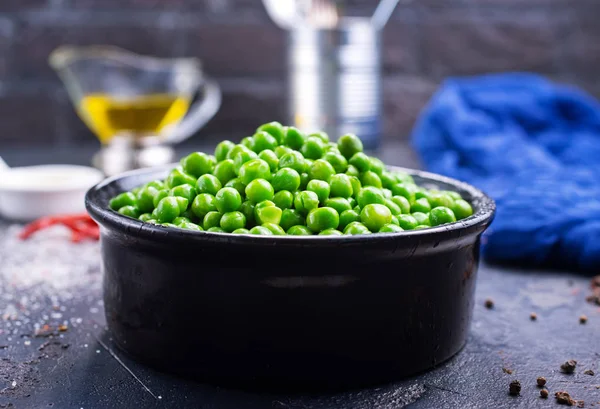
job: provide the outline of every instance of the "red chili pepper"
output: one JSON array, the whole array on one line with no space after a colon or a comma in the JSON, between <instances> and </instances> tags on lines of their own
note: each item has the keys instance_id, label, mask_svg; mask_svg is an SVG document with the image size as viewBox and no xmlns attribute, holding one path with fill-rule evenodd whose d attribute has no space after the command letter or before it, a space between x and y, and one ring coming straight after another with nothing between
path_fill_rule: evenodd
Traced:
<instances>
[{"instance_id":1,"label":"red chili pepper","mask_svg":"<svg viewBox=\"0 0 600 409\"><path fill-rule=\"evenodd\" d=\"M79 242L86 238L97 240L99 239L99 227L88 214L76 214L72 215L60 215L41 218L27 225L20 234L19 237L24 240L28 238L36 232L42 229L59 224L63 225L69 228L72 234L71 239L72 242Z\"/></svg>"}]
</instances>

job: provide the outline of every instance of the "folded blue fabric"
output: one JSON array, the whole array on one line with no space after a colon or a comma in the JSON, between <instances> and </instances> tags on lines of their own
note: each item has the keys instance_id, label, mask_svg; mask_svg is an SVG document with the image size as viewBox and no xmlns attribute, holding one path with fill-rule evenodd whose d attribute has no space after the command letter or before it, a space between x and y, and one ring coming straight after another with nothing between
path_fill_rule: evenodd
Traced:
<instances>
[{"instance_id":1,"label":"folded blue fabric","mask_svg":"<svg viewBox=\"0 0 600 409\"><path fill-rule=\"evenodd\" d=\"M499 261L521 262L531 265L552 264L586 270L600 269L600 104L590 96L574 88L555 84L534 74L513 73L488 75L480 77L447 80L422 112L413 132L413 143L425 166L428 170L466 181L485 191L497 201L497 215L484 240L483 252L486 257Z\"/></svg>"}]
</instances>

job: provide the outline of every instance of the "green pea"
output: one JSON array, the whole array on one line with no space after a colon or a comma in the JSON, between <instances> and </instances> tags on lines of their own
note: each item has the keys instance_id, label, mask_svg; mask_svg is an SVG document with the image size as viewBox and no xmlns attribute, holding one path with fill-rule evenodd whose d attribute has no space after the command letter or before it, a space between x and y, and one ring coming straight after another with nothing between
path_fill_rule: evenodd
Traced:
<instances>
[{"instance_id":1,"label":"green pea","mask_svg":"<svg viewBox=\"0 0 600 409\"><path fill-rule=\"evenodd\" d=\"M191 209L194 215L200 219L204 218L206 214L212 211L216 211L217 210L215 202L215 198L212 194L202 193L195 197L194 201L193 201Z\"/></svg>"},{"instance_id":2,"label":"green pea","mask_svg":"<svg viewBox=\"0 0 600 409\"><path fill-rule=\"evenodd\" d=\"M360 214L361 210L361 207L357 205L351 209Z\"/></svg>"},{"instance_id":3,"label":"green pea","mask_svg":"<svg viewBox=\"0 0 600 409\"><path fill-rule=\"evenodd\" d=\"M305 158L316 160L321 158L325 151L325 144L320 138L313 136L307 138L304 144L301 148L300 151Z\"/></svg>"},{"instance_id":4,"label":"green pea","mask_svg":"<svg viewBox=\"0 0 600 409\"><path fill-rule=\"evenodd\" d=\"M270 168L268 163L261 159L254 159L242 165L239 174L239 178L244 184L248 185L254 180L258 179L271 180L271 173Z\"/></svg>"},{"instance_id":5,"label":"green pea","mask_svg":"<svg viewBox=\"0 0 600 409\"><path fill-rule=\"evenodd\" d=\"M241 195L239 193L236 189L230 187L226 187L219 190L215 196L215 200L214 202L216 207L219 212L224 213L232 212L236 211L241 207L242 201Z\"/></svg>"},{"instance_id":6,"label":"green pea","mask_svg":"<svg viewBox=\"0 0 600 409\"><path fill-rule=\"evenodd\" d=\"M314 192L317 194L320 203L324 203L329 197L330 193L330 187L328 183L322 180L314 179L308 182L306 190Z\"/></svg>"},{"instance_id":7,"label":"green pea","mask_svg":"<svg viewBox=\"0 0 600 409\"><path fill-rule=\"evenodd\" d=\"M225 185L225 187L231 187L235 189L239 192L242 197L245 196L245 189L246 185L242 183L242 182L239 178L235 178L228 181Z\"/></svg>"},{"instance_id":8,"label":"green pea","mask_svg":"<svg viewBox=\"0 0 600 409\"><path fill-rule=\"evenodd\" d=\"M399 226L399 222L397 217L393 215L392 214L392 219L391 224L393 224Z\"/></svg>"},{"instance_id":9,"label":"green pea","mask_svg":"<svg viewBox=\"0 0 600 409\"><path fill-rule=\"evenodd\" d=\"M165 189L165 186L163 182L159 180L156 180L149 182L143 187L152 187L158 190L162 190Z\"/></svg>"},{"instance_id":10,"label":"green pea","mask_svg":"<svg viewBox=\"0 0 600 409\"><path fill-rule=\"evenodd\" d=\"M152 219L152 215L149 213L143 213L145 214L141 214L138 218L140 221L147 222L147 221Z\"/></svg>"},{"instance_id":11,"label":"green pea","mask_svg":"<svg viewBox=\"0 0 600 409\"><path fill-rule=\"evenodd\" d=\"M255 226L250 230L250 234L257 235L273 235L273 233L268 228L261 226Z\"/></svg>"},{"instance_id":12,"label":"green pea","mask_svg":"<svg viewBox=\"0 0 600 409\"><path fill-rule=\"evenodd\" d=\"M379 233L393 233L402 232L403 230L402 228L394 224L385 224L379 231Z\"/></svg>"},{"instance_id":13,"label":"green pea","mask_svg":"<svg viewBox=\"0 0 600 409\"><path fill-rule=\"evenodd\" d=\"M428 202L431 195L431 193L430 192L425 190L421 190L417 188L415 191L415 199L419 199L424 198L428 200Z\"/></svg>"},{"instance_id":14,"label":"green pea","mask_svg":"<svg viewBox=\"0 0 600 409\"><path fill-rule=\"evenodd\" d=\"M429 219L431 226L437 226L443 224L456 222L456 217L452 210L446 207L442 206L434 207L429 214Z\"/></svg>"},{"instance_id":15,"label":"green pea","mask_svg":"<svg viewBox=\"0 0 600 409\"><path fill-rule=\"evenodd\" d=\"M381 189L382 187L382 183L379 177L375 172L371 171L366 171L361 175L360 179L362 186L373 186Z\"/></svg>"},{"instance_id":16,"label":"green pea","mask_svg":"<svg viewBox=\"0 0 600 409\"><path fill-rule=\"evenodd\" d=\"M435 194L431 194L429 199L428 200L432 208L437 207L443 206L444 207L452 208L454 204L454 199L448 195L444 193L433 193Z\"/></svg>"},{"instance_id":17,"label":"green pea","mask_svg":"<svg viewBox=\"0 0 600 409\"><path fill-rule=\"evenodd\" d=\"M344 210L340 215L339 226L338 226L341 230L345 229L345 227L351 223L360 221L360 214L353 210Z\"/></svg>"},{"instance_id":18,"label":"green pea","mask_svg":"<svg viewBox=\"0 0 600 409\"><path fill-rule=\"evenodd\" d=\"M348 165L348 167L345 173L349 176L359 177L360 173L356 167L352 165Z\"/></svg>"},{"instance_id":19,"label":"green pea","mask_svg":"<svg viewBox=\"0 0 600 409\"><path fill-rule=\"evenodd\" d=\"M150 219L146 221L146 223L150 224L154 224L156 225L160 223L155 219Z\"/></svg>"},{"instance_id":20,"label":"green pea","mask_svg":"<svg viewBox=\"0 0 600 409\"><path fill-rule=\"evenodd\" d=\"M153 205L155 209L157 207L159 202L164 198L169 196L170 192L170 190L165 189L157 192L153 199Z\"/></svg>"},{"instance_id":21,"label":"green pea","mask_svg":"<svg viewBox=\"0 0 600 409\"><path fill-rule=\"evenodd\" d=\"M197 178L190 175L176 168L176 169L172 170L168 176L166 180L166 187L171 188L184 184L189 184L195 186Z\"/></svg>"},{"instance_id":22,"label":"green pea","mask_svg":"<svg viewBox=\"0 0 600 409\"><path fill-rule=\"evenodd\" d=\"M220 162L215 166L213 173L219 180L223 184L227 183L231 179L236 177L234 161L230 159L225 160Z\"/></svg>"},{"instance_id":23,"label":"green pea","mask_svg":"<svg viewBox=\"0 0 600 409\"><path fill-rule=\"evenodd\" d=\"M287 234L290 235L297 235L301 236L312 235L312 232L305 226L299 225L295 225L297 226L293 226L287 230Z\"/></svg>"},{"instance_id":24,"label":"green pea","mask_svg":"<svg viewBox=\"0 0 600 409\"><path fill-rule=\"evenodd\" d=\"M354 197L358 197L359 194L361 189L362 189L362 185L358 177L354 176L349 176L351 183Z\"/></svg>"},{"instance_id":25,"label":"green pea","mask_svg":"<svg viewBox=\"0 0 600 409\"><path fill-rule=\"evenodd\" d=\"M292 209L285 209L282 213L281 219L279 224L284 230L288 231L292 226L299 225L305 225L305 219L299 211Z\"/></svg>"},{"instance_id":26,"label":"green pea","mask_svg":"<svg viewBox=\"0 0 600 409\"><path fill-rule=\"evenodd\" d=\"M324 202L324 206L333 208L334 209L340 214L343 212L347 210L351 210L352 208L347 199L340 197L336 197L334 198L330 198L328 199Z\"/></svg>"},{"instance_id":27,"label":"green pea","mask_svg":"<svg viewBox=\"0 0 600 409\"><path fill-rule=\"evenodd\" d=\"M258 155L254 152L249 150L245 151L242 151L237 154L233 160L234 160L234 168L235 172L239 175L241 167L246 163L252 160L257 159L258 159Z\"/></svg>"},{"instance_id":28,"label":"green pea","mask_svg":"<svg viewBox=\"0 0 600 409\"><path fill-rule=\"evenodd\" d=\"M204 231L204 229L196 224L191 222L183 222L176 225L180 228L182 228L187 230L200 231Z\"/></svg>"},{"instance_id":29,"label":"green pea","mask_svg":"<svg viewBox=\"0 0 600 409\"><path fill-rule=\"evenodd\" d=\"M162 227L163 226L171 228L179 228L179 226L172 223L162 223Z\"/></svg>"},{"instance_id":30,"label":"green pea","mask_svg":"<svg viewBox=\"0 0 600 409\"><path fill-rule=\"evenodd\" d=\"M402 214L406 214L410 213L410 203L408 199L403 196L393 196L391 200L400 208Z\"/></svg>"},{"instance_id":31,"label":"green pea","mask_svg":"<svg viewBox=\"0 0 600 409\"><path fill-rule=\"evenodd\" d=\"M177 197L173 197L169 196L162 199L158 204L155 210L157 220L161 223L165 223L172 222L175 218L179 216L181 212L180 206Z\"/></svg>"},{"instance_id":32,"label":"green pea","mask_svg":"<svg viewBox=\"0 0 600 409\"><path fill-rule=\"evenodd\" d=\"M216 233L225 233L225 232L222 228L215 226L216 227L212 227L208 229L207 228L207 232Z\"/></svg>"},{"instance_id":33,"label":"green pea","mask_svg":"<svg viewBox=\"0 0 600 409\"><path fill-rule=\"evenodd\" d=\"M237 155L238 154L243 151L247 151L250 150L251 152L251 149L244 145L240 144L238 144L233 147L227 154L227 155L226 159L230 159L234 160Z\"/></svg>"},{"instance_id":34,"label":"green pea","mask_svg":"<svg viewBox=\"0 0 600 409\"><path fill-rule=\"evenodd\" d=\"M222 187L222 182L215 176L210 174L206 174L199 177L196 184L196 190L198 194L207 193L212 195L216 195L216 194Z\"/></svg>"},{"instance_id":35,"label":"green pea","mask_svg":"<svg viewBox=\"0 0 600 409\"><path fill-rule=\"evenodd\" d=\"M169 195L172 196L184 197L185 198L191 203L196 196L197 194L196 188L190 185L186 184L182 185L172 188L170 191Z\"/></svg>"},{"instance_id":36,"label":"green pea","mask_svg":"<svg viewBox=\"0 0 600 409\"><path fill-rule=\"evenodd\" d=\"M322 131L318 132L315 132L310 134L309 137L314 137L318 138L326 144L329 144L329 137L327 133Z\"/></svg>"},{"instance_id":37,"label":"green pea","mask_svg":"<svg viewBox=\"0 0 600 409\"><path fill-rule=\"evenodd\" d=\"M309 176L311 180L316 179L325 181L329 182L330 178L335 174L335 170L332 165L328 162L322 159L317 159L319 160L315 160L311 167L309 172Z\"/></svg>"},{"instance_id":38,"label":"green pea","mask_svg":"<svg viewBox=\"0 0 600 409\"><path fill-rule=\"evenodd\" d=\"M250 231L248 229L244 228L240 228L233 231L232 234L250 234Z\"/></svg>"},{"instance_id":39,"label":"green pea","mask_svg":"<svg viewBox=\"0 0 600 409\"><path fill-rule=\"evenodd\" d=\"M370 158L371 163L370 170L374 172L380 177L383 173L385 169L385 165L380 159L373 157Z\"/></svg>"},{"instance_id":40,"label":"green pea","mask_svg":"<svg viewBox=\"0 0 600 409\"><path fill-rule=\"evenodd\" d=\"M371 231L377 232L385 225L391 223L391 219L392 215L391 211L385 206L381 204L367 204L362 210L360 215L361 217L361 222Z\"/></svg>"},{"instance_id":41,"label":"green pea","mask_svg":"<svg viewBox=\"0 0 600 409\"><path fill-rule=\"evenodd\" d=\"M384 198L389 199L390 199L394 196L393 195L391 191L391 190L384 188L381 189Z\"/></svg>"},{"instance_id":42,"label":"green pea","mask_svg":"<svg viewBox=\"0 0 600 409\"><path fill-rule=\"evenodd\" d=\"M301 176L295 169L287 167L280 169L273 175L272 180L272 185L275 191L279 191L286 190L291 192L295 191L300 187L301 181Z\"/></svg>"},{"instance_id":43,"label":"green pea","mask_svg":"<svg viewBox=\"0 0 600 409\"><path fill-rule=\"evenodd\" d=\"M415 190L413 186L411 185L406 185L402 183L398 183L398 184L392 186L391 191L392 189L392 194L395 196L401 196L406 198L409 202L413 202L415 199Z\"/></svg>"},{"instance_id":44,"label":"green pea","mask_svg":"<svg viewBox=\"0 0 600 409\"><path fill-rule=\"evenodd\" d=\"M314 160L308 159L305 158L304 161L305 165L305 169L306 169L308 173L314 162Z\"/></svg>"},{"instance_id":45,"label":"green pea","mask_svg":"<svg viewBox=\"0 0 600 409\"><path fill-rule=\"evenodd\" d=\"M371 186L367 186L360 189L357 197L358 205L362 208L369 204L385 204L385 199L380 189Z\"/></svg>"},{"instance_id":46,"label":"green pea","mask_svg":"<svg viewBox=\"0 0 600 409\"><path fill-rule=\"evenodd\" d=\"M274 194L274 196L273 201L277 207L278 207L283 210L284 209L288 209L292 208L293 204L294 197L292 193L286 190L282 190Z\"/></svg>"},{"instance_id":47,"label":"green pea","mask_svg":"<svg viewBox=\"0 0 600 409\"><path fill-rule=\"evenodd\" d=\"M248 199L255 203L259 203L265 200L272 200L274 196L274 190L271 184L267 180L263 179L255 179L248 183L245 190L246 196Z\"/></svg>"},{"instance_id":48,"label":"green pea","mask_svg":"<svg viewBox=\"0 0 600 409\"><path fill-rule=\"evenodd\" d=\"M426 213L430 212L431 208L431 207L427 199L428 198L423 197L422 198L416 199L411 205L411 213L418 212Z\"/></svg>"},{"instance_id":49,"label":"green pea","mask_svg":"<svg viewBox=\"0 0 600 409\"><path fill-rule=\"evenodd\" d=\"M267 132L263 131L259 131L253 136L254 144L253 151L259 153L266 149L273 150L278 144L278 140L274 136Z\"/></svg>"},{"instance_id":50,"label":"green pea","mask_svg":"<svg viewBox=\"0 0 600 409\"><path fill-rule=\"evenodd\" d=\"M419 225L415 227L414 230L418 230L430 228L432 226L426 225Z\"/></svg>"},{"instance_id":51,"label":"green pea","mask_svg":"<svg viewBox=\"0 0 600 409\"><path fill-rule=\"evenodd\" d=\"M317 208L319 204L319 200L318 196L315 192L309 191L303 191L297 193L294 200L294 206L299 212L303 214L307 214L311 210Z\"/></svg>"},{"instance_id":52,"label":"green pea","mask_svg":"<svg viewBox=\"0 0 600 409\"><path fill-rule=\"evenodd\" d=\"M147 213L151 212L154 208L154 203L153 205L154 198L159 191L159 190L152 186L148 186L141 189L137 194L136 201L136 205L142 213ZM181 185L184 186L190 186L188 185Z\"/></svg>"},{"instance_id":53,"label":"green pea","mask_svg":"<svg viewBox=\"0 0 600 409\"><path fill-rule=\"evenodd\" d=\"M118 213L122 214L122 215L137 219L140 215L140 213L139 209L135 206L127 205L129 206L124 206L119 209Z\"/></svg>"},{"instance_id":54,"label":"green pea","mask_svg":"<svg viewBox=\"0 0 600 409\"><path fill-rule=\"evenodd\" d=\"M296 151L292 151L292 152L285 154L281 158L280 156L279 165L280 169L285 168L291 168L295 170L299 173L303 173L306 169L305 164L305 159L301 153Z\"/></svg>"},{"instance_id":55,"label":"green pea","mask_svg":"<svg viewBox=\"0 0 600 409\"><path fill-rule=\"evenodd\" d=\"M334 229L327 229L320 232L319 235L328 235L339 236L343 236L343 234L341 231Z\"/></svg>"},{"instance_id":56,"label":"green pea","mask_svg":"<svg viewBox=\"0 0 600 409\"><path fill-rule=\"evenodd\" d=\"M281 220L282 214L282 210L275 206L268 206L264 207L255 207L255 217L256 223L262 225L265 223L270 223L279 224Z\"/></svg>"},{"instance_id":57,"label":"green pea","mask_svg":"<svg viewBox=\"0 0 600 409\"><path fill-rule=\"evenodd\" d=\"M260 159L261 159L268 163L270 168L271 172L275 172L278 169L279 159L273 150L267 149L265 150L264 150L258 155Z\"/></svg>"},{"instance_id":58,"label":"green pea","mask_svg":"<svg viewBox=\"0 0 600 409\"><path fill-rule=\"evenodd\" d=\"M331 151L329 151L321 158L331 164L337 173L345 173L348 168L348 163L345 157L338 153Z\"/></svg>"},{"instance_id":59,"label":"green pea","mask_svg":"<svg viewBox=\"0 0 600 409\"><path fill-rule=\"evenodd\" d=\"M278 145L284 143L284 138L288 129L287 130L283 127L281 123L274 121L269 123L261 125L257 130L257 132L265 132L269 134L275 138Z\"/></svg>"},{"instance_id":60,"label":"green pea","mask_svg":"<svg viewBox=\"0 0 600 409\"><path fill-rule=\"evenodd\" d=\"M180 216L176 218L172 221L173 224L178 225L184 222L191 222L191 220L186 217L182 216Z\"/></svg>"},{"instance_id":61,"label":"green pea","mask_svg":"<svg viewBox=\"0 0 600 409\"><path fill-rule=\"evenodd\" d=\"M417 220L411 215L407 214L396 215L399 223L399 226L405 230L413 230L418 224Z\"/></svg>"},{"instance_id":62,"label":"green pea","mask_svg":"<svg viewBox=\"0 0 600 409\"><path fill-rule=\"evenodd\" d=\"M358 171L362 173L370 170L371 162L368 156L361 152L357 152L359 153L355 153L349 160L349 163L358 169Z\"/></svg>"},{"instance_id":63,"label":"green pea","mask_svg":"<svg viewBox=\"0 0 600 409\"><path fill-rule=\"evenodd\" d=\"M301 182L299 187L298 190L306 190L307 185L310 180L310 175L309 177L308 173L303 173L299 176L301 176Z\"/></svg>"},{"instance_id":64,"label":"green pea","mask_svg":"<svg viewBox=\"0 0 600 409\"><path fill-rule=\"evenodd\" d=\"M430 215L425 213L419 212L416 212L412 213L412 215L417 221L418 225L430 225L429 216Z\"/></svg>"},{"instance_id":65,"label":"green pea","mask_svg":"<svg viewBox=\"0 0 600 409\"><path fill-rule=\"evenodd\" d=\"M278 225L273 223L266 223L262 224L262 227L265 227L270 230L273 234L274 235L286 235L286 233L284 229Z\"/></svg>"},{"instance_id":66,"label":"green pea","mask_svg":"<svg viewBox=\"0 0 600 409\"><path fill-rule=\"evenodd\" d=\"M190 203L186 198L178 196L173 196L176 200L177 202L181 213L186 211Z\"/></svg>"},{"instance_id":67,"label":"green pea","mask_svg":"<svg viewBox=\"0 0 600 409\"><path fill-rule=\"evenodd\" d=\"M223 214L221 218L219 223L221 228L226 232L232 232L240 228L244 228L246 224L246 219L243 213L236 211L231 211Z\"/></svg>"},{"instance_id":68,"label":"green pea","mask_svg":"<svg viewBox=\"0 0 600 409\"><path fill-rule=\"evenodd\" d=\"M255 220L254 215L255 206L252 202L248 201L244 201L246 202L243 202L239 210L242 214L243 213L246 218L247 225L251 226L255 224Z\"/></svg>"},{"instance_id":69,"label":"green pea","mask_svg":"<svg viewBox=\"0 0 600 409\"><path fill-rule=\"evenodd\" d=\"M311 231L316 232L320 232L327 229L336 229L339 224L339 216L338 212L334 209L330 207L323 207L321 208L312 209L308 214L306 220L307 226Z\"/></svg>"},{"instance_id":70,"label":"green pea","mask_svg":"<svg viewBox=\"0 0 600 409\"><path fill-rule=\"evenodd\" d=\"M185 173L197 178L205 174L211 173L214 169L215 163L210 156L204 153L200 152L195 152L183 158L180 162L183 169Z\"/></svg>"},{"instance_id":71,"label":"green pea","mask_svg":"<svg viewBox=\"0 0 600 409\"><path fill-rule=\"evenodd\" d=\"M359 222L352 222L346 226L343 232L344 234L349 235L360 235L367 234L371 233L369 229L361 223Z\"/></svg>"},{"instance_id":72,"label":"green pea","mask_svg":"<svg viewBox=\"0 0 600 409\"><path fill-rule=\"evenodd\" d=\"M252 151L254 150L255 143L254 142L254 138L249 136L248 137L244 137L240 142L240 144Z\"/></svg>"},{"instance_id":73,"label":"green pea","mask_svg":"<svg viewBox=\"0 0 600 409\"><path fill-rule=\"evenodd\" d=\"M289 127L287 130L283 140L284 145L286 145L291 148L297 150L301 149L304 144L306 140L306 135L298 129L294 127Z\"/></svg>"},{"instance_id":74,"label":"green pea","mask_svg":"<svg viewBox=\"0 0 600 409\"><path fill-rule=\"evenodd\" d=\"M397 184L397 180L396 178L391 172L383 171L380 176L379 175L383 187L391 190L393 186Z\"/></svg>"},{"instance_id":75,"label":"green pea","mask_svg":"<svg viewBox=\"0 0 600 409\"><path fill-rule=\"evenodd\" d=\"M473 210L470 204L466 201L462 199L457 199L453 204L452 208L451 208L456 217L457 220L461 220L470 216L473 214Z\"/></svg>"},{"instance_id":76,"label":"green pea","mask_svg":"<svg viewBox=\"0 0 600 409\"><path fill-rule=\"evenodd\" d=\"M348 159L357 153L362 152L363 150L363 145L360 139L356 135L352 134L348 134L341 136L338 140L338 148L341 154Z\"/></svg>"},{"instance_id":77,"label":"green pea","mask_svg":"<svg viewBox=\"0 0 600 409\"><path fill-rule=\"evenodd\" d=\"M281 157L288 153L293 152L295 152L293 150L285 146L280 145L274 149L274 152L279 160Z\"/></svg>"},{"instance_id":78,"label":"green pea","mask_svg":"<svg viewBox=\"0 0 600 409\"><path fill-rule=\"evenodd\" d=\"M331 196L336 197L348 198L352 196L353 190L352 183L349 176L345 174L342 173L331 176L330 180L330 184Z\"/></svg>"},{"instance_id":79,"label":"green pea","mask_svg":"<svg viewBox=\"0 0 600 409\"><path fill-rule=\"evenodd\" d=\"M357 206L357 202L355 198L354 197L350 197L347 199L349 204L350 204L351 208L355 208L353 207Z\"/></svg>"},{"instance_id":80,"label":"green pea","mask_svg":"<svg viewBox=\"0 0 600 409\"><path fill-rule=\"evenodd\" d=\"M203 220L202 225L205 230L208 230L213 227L219 227L222 216L222 214L216 211L210 211L204 216Z\"/></svg>"},{"instance_id":81,"label":"green pea","mask_svg":"<svg viewBox=\"0 0 600 409\"><path fill-rule=\"evenodd\" d=\"M255 209L266 207L273 207L277 205L272 201L270 200L265 200L260 202L255 205Z\"/></svg>"},{"instance_id":82,"label":"green pea","mask_svg":"<svg viewBox=\"0 0 600 409\"><path fill-rule=\"evenodd\" d=\"M413 185L415 184L412 176L405 172L394 172L395 175L399 183L409 184Z\"/></svg>"},{"instance_id":83,"label":"green pea","mask_svg":"<svg viewBox=\"0 0 600 409\"><path fill-rule=\"evenodd\" d=\"M226 159L227 159L227 154L235 147L234 143L228 140L225 140L221 142L216 146L214 155L217 161L220 162ZM209 172L204 172L207 173L211 173Z\"/></svg>"},{"instance_id":84,"label":"green pea","mask_svg":"<svg viewBox=\"0 0 600 409\"><path fill-rule=\"evenodd\" d=\"M131 192L126 192L118 195L110 200L109 204L110 208L117 211L121 208L127 206L135 206L137 203L136 196Z\"/></svg>"},{"instance_id":85,"label":"green pea","mask_svg":"<svg viewBox=\"0 0 600 409\"><path fill-rule=\"evenodd\" d=\"M390 199L386 199L385 204L386 207L391 211L392 215L397 215L402 213L401 210L398 205L397 205Z\"/></svg>"},{"instance_id":86,"label":"green pea","mask_svg":"<svg viewBox=\"0 0 600 409\"><path fill-rule=\"evenodd\" d=\"M442 193L444 193L450 196L452 199L457 200L462 200L462 196L458 193L453 191L445 191Z\"/></svg>"}]
</instances>

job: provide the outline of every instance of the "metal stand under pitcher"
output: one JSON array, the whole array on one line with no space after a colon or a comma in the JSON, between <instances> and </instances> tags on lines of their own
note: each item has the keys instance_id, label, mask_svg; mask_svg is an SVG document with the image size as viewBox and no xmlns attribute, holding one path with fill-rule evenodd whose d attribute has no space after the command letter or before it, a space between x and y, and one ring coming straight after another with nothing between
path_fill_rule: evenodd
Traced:
<instances>
[{"instance_id":1,"label":"metal stand under pitcher","mask_svg":"<svg viewBox=\"0 0 600 409\"><path fill-rule=\"evenodd\" d=\"M326 131L333 139L348 132L359 135L367 149L374 149L378 147L382 131L381 32L400 0L382 0L372 17L342 17L338 3L331 0L263 0L272 19L281 27L288 30L289 108L290 123L307 132Z\"/></svg>"}]
</instances>

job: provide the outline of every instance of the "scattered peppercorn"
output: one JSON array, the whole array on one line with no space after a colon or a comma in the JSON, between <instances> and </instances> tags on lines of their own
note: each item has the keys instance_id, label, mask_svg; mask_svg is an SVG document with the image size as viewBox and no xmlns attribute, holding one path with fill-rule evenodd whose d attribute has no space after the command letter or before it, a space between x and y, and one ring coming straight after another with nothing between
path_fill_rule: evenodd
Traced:
<instances>
[{"instance_id":1,"label":"scattered peppercorn","mask_svg":"<svg viewBox=\"0 0 600 409\"><path fill-rule=\"evenodd\" d=\"M588 369L583 372L583 373L587 375L594 376L595 374L593 370L589 369Z\"/></svg>"},{"instance_id":2,"label":"scattered peppercorn","mask_svg":"<svg viewBox=\"0 0 600 409\"><path fill-rule=\"evenodd\" d=\"M540 392L540 396L545 399L548 397L549 393L547 389L541 389Z\"/></svg>"},{"instance_id":3,"label":"scattered peppercorn","mask_svg":"<svg viewBox=\"0 0 600 409\"><path fill-rule=\"evenodd\" d=\"M519 395L521 390L521 385L519 381L517 380L513 380L509 385L509 394L513 396Z\"/></svg>"},{"instance_id":4,"label":"scattered peppercorn","mask_svg":"<svg viewBox=\"0 0 600 409\"><path fill-rule=\"evenodd\" d=\"M530 320L532 321L536 321L537 319L537 314L534 312L533 311L530 315Z\"/></svg>"},{"instance_id":5,"label":"scattered peppercorn","mask_svg":"<svg viewBox=\"0 0 600 409\"><path fill-rule=\"evenodd\" d=\"M568 360L560 366L562 372L569 374L573 373L576 367L577 363L577 361L573 360Z\"/></svg>"},{"instance_id":6,"label":"scattered peppercorn","mask_svg":"<svg viewBox=\"0 0 600 409\"><path fill-rule=\"evenodd\" d=\"M576 401L572 399L569 393L565 391L560 391L555 393L555 396L557 403L569 406L573 406L576 402Z\"/></svg>"},{"instance_id":7,"label":"scattered peppercorn","mask_svg":"<svg viewBox=\"0 0 600 409\"><path fill-rule=\"evenodd\" d=\"M546 382L547 382L545 377L538 377L536 381L537 381L537 385L541 387L545 386Z\"/></svg>"},{"instance_id":8,"label":"scattered peppercorn","mask_svg":"<svg viewBox=\"0 0 600 409\"><path fill-rule=\"evenodd\" d=\"M579 318L579 320L580 324L584 324L586 323L588 319L586 315L581 315Z\"/></svg>"},{"instance_id":9,"label":"scattered peppercorn","mask_svg":"<svg viewBox=\"0 0 600 409\"><path fill-rule=\"evenodd\" d=\"M491 299L489 298L485 300L485 304L484 304L487 309L491 309L494 308L494 301Z\"/></svg>"},{"instance_id":10,"label":"scattered peppercorn","mask_svg":"<svg viewBox=\"0 0 600 409\"><path fill-rule=\"evenodd\" d=\"M504 373L511 374L513 373L513 370L503 367L502 369Z\"/></svg>"}]
</instances>

